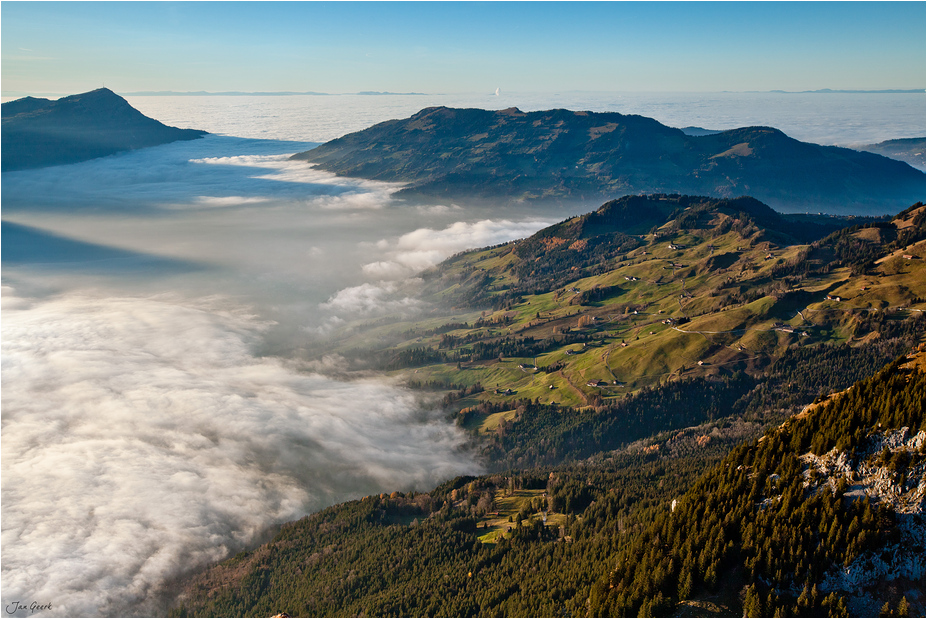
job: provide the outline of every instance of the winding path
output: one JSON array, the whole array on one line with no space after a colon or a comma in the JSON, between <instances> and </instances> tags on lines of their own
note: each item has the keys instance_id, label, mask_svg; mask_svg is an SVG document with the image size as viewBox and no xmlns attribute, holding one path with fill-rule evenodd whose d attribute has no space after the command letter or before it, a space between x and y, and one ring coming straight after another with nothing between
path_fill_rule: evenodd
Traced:
<instances>
[{"instance_id":1,"label":"winding path","mask_svg":"<svg viewBox=\"0 0 927 619\"><path fill-rule=\"evenodd\" d=\"M580 398L585 405L589 404L587 396L570 381L563 372L562 370L557 371L557 375L563 379L567 384Z\"/></svg>"}]
</instances>

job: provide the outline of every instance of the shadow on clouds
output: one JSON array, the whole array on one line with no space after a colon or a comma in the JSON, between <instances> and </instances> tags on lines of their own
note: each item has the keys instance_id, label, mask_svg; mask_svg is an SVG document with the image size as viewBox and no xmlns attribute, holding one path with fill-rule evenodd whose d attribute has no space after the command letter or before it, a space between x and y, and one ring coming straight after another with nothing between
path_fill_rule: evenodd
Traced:
<instances>
[{"instance_id":1,"label":"shadow on clouds","mask_svg":"<svg viewBox=\"0 0 927 619\"><path fill-rule=\"evenodd\" d=\"M2 173L4 211L68 210L111 210L129 212L189 207L209 207L269 200L297 200L325 196L340 196L356 191L356 183L331 183L331 175L319 172L313 175L304 162L288 162L291 153L312 148L315 143L248 139L223 136L208 136L199 140L170 144L128 152L75 164L32 170Z\"/></svg>"},{"instance_id":2,"label":"shadow on clouds","mask_svg":"<svg viewBox=\"0 0 927 619\"><path fill-rule=\"evenodd\" d=\"M191 272L203 269L204 265L194 262L168 258L70 239L32 227L4 221L0 226L2 237L0 256L4 265L26 266L51 266L58 270L76 270L88 272L105 272L148 271L163 274L174 274Z\"/></svg>"}]
</instances>

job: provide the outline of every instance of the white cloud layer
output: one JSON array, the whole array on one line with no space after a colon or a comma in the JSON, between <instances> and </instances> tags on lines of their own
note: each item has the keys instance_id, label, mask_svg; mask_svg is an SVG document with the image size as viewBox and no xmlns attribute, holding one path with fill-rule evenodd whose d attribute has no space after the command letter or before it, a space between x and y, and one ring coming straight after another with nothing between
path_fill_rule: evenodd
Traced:
<instances>
[{"instance_id":1,"label":"white cloud layer","mask_svg":"<svg viewBox=\"0 0 927 619\"><path fill-rule=\"evenodd\" d=\"M385 279L398 279L419 272L437 264L452 255L464 250L494 245L517 239L524 238L554 222L536 219L525 221L495 220L486 219L474 222L458 221L442 229L420 228L401 236L394 243L383 239L375 245L384 252L386 259L366 264L361 268L368 275Z\"/></svg>"},{"instance_id":2,"label":"white cloud layer","mask_svg":"<svg viewBox=\"0 0 927 619\"><path fill-rule=\"evenodd\" d=\"M461 433L399 386L373 380L343 381L296 372L283 361L251 355L262 328L252 317L153 298L71 296L42 300L18 298L14 289L3 287L2 356L2 572L4 601L31 600L53 604L52 616L148 614L164 611L159 605L165 580L256 542L267 527L341 500L391 488L429 488L443 478L475 470Z\"/></svg>"},{"instance_id":3,"label":"white cloud layer","mask_svg":"<svg viewBox=\"0 0 927 619\"><path fill-rule=\"evenodd\" d=\"M378 283L366 283L340 290L327 301L320 305L321 309L339 314L346 314L399 313L405 315L417 314L423 308L423 303L416 298L403 294L405 287L400 287L396 282L382 281Z\"/></svg>"}]
</instances>

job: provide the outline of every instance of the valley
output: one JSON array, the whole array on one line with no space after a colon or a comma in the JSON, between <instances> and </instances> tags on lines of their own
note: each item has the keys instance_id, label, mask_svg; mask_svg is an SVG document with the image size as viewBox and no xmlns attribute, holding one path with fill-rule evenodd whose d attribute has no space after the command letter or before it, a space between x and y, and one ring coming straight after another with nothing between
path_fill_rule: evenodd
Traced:
<instances>
[{"instance_id":1,"label":"valley","mask_svg":"<svg viewBox=\"0 0 927 619\"><path fill-rule=\"evenodd\" d=\"M919 203L888 219L785 218L752 199L725 200L673 195L624 197L513 243L460 253L421 275L421 294L432 302L431 316L421 320L381 319L380 325L345 325L326 354L365 355L367 368L391 371L413 388L443 394L443 406L470 435L489 474L454 478L428 492L388 492L335 506L283 526L273 541L189 578L172 616L303 614L401 616L833 616L919 613L923 608L924 450L924 206Z\"/></svg>"}]
</instances>

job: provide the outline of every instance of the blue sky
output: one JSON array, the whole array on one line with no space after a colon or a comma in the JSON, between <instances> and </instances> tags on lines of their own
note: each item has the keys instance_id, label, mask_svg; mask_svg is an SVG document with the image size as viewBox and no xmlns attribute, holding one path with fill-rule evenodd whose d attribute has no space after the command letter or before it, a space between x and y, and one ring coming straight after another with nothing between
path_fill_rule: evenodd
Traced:
<instances>
[{"instance_id":1,"label":"blue sky","mask_svg":"<svg viewBox=\"0 0 927 619\"><path fill-rule=\"evenodd\" d=\"M4 94L74 93L105 85L118 92L157 90L357 92L363 90L440 93L510 91L709 91L925 88L925 2L784 2L780 3L744 2L449 3L257 2L148 3L4 2L0 8L2 87Z\"/></svg>"}]
</instances>

